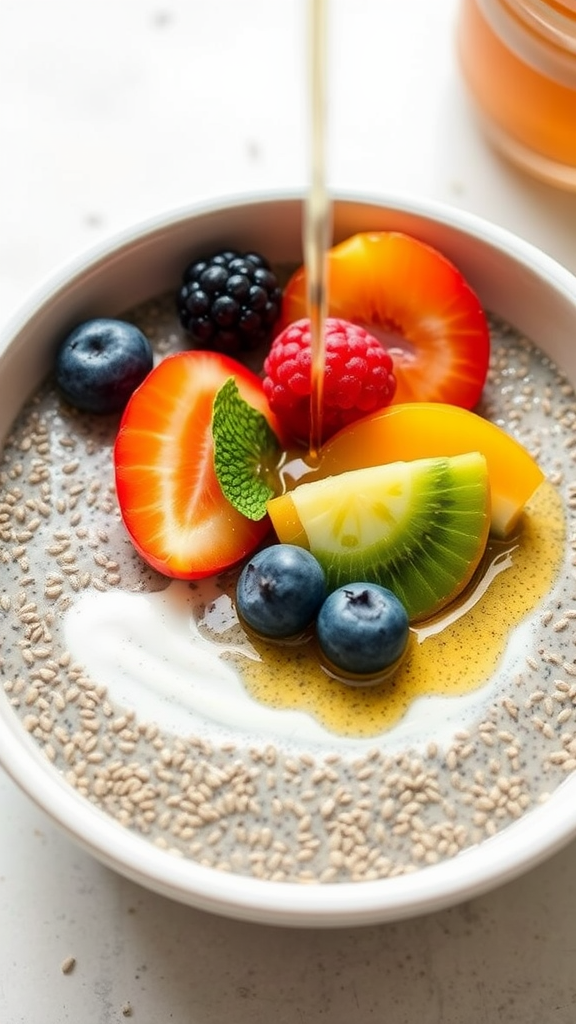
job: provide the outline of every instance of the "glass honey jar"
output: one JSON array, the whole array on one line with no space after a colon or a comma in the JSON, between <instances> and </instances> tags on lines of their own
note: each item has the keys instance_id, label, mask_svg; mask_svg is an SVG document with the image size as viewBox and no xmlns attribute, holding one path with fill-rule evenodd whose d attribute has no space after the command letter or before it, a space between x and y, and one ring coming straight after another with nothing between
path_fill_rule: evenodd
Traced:
<instances>
[{"instance_id":1,"label":"glass honey jar","mask_svg":"<svg viewBox=\"0 0 576 1024\"><path fill-rule=\"evenodd\" d=\"M576 190L576 0L461 0L457 27L457 45L460 62L465 81L486 133L496 147L518 165L550 184Z\"/></svg>"}]
</instances>

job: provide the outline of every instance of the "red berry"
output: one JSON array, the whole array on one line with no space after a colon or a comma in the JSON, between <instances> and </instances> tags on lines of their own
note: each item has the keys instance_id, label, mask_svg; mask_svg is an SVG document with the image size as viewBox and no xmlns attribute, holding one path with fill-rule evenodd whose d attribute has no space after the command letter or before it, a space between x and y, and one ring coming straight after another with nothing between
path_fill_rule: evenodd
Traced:
<instances>
[{"instance_id":1,"label":"red berry","mask_svg":"<svg viewBox=\"0 0 576 1024\"><path fill-rule=\"evenodd\" d=\"M341 319L327 318L325 325L325 364L323 394L322 440L325 441L337 431L357 419L390 404L396 389L392 358L382 345L363 328ZM274 339L264 365L264 390L271 409L278 417L288 434L296 441L307 443L310 437L311 336L309 319L301 319L289 325Z\"/></svg>"}]
</instances>

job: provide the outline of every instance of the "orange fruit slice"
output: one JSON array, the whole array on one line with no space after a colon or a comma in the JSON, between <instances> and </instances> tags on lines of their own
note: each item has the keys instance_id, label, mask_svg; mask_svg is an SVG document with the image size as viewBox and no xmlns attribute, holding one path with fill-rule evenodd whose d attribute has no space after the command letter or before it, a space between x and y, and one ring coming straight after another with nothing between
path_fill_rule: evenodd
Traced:
<instances>
[{"instance_id":1,"label":"orange fruit slice","mask_svg":"<svg viewBox=\"0 0 576 1024\"><path fill-rule=\"evenodd\" d=\"M328 316L343 319L361 326L380 341L392 357L396 382L395 402L438 401L473 409L479 400L488 370L490 343L487 321L479 299L456 266L435 248L403 232L361 232L330 249L327 254L328 292ZM293 274L284 291L282 309L282 326L308 316L305 267Z\"/></svg>"}]
</instances>

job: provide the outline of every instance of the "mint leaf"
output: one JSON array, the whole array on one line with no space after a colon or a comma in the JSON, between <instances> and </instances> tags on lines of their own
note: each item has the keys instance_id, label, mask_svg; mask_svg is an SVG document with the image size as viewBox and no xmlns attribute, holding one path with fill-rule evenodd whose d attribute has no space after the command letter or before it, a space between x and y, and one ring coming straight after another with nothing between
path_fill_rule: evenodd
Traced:
<instances>
[{"instance_id":1,"label":"mint leaf","mask_svg":"<svg viewBox=\"0 0 576 1024\"><path fill-rule=\"evenodd\" d=\"M216 394L213 407L212 430L214 445L214 464L217 477L224 495L235 508L248 518L259 521L266 515L266 502L280 490L276 485L275 473L281 451L280 445L265 416L248 404L240 395L235 379L231 376Z\"/></svg>"}]
</instances>

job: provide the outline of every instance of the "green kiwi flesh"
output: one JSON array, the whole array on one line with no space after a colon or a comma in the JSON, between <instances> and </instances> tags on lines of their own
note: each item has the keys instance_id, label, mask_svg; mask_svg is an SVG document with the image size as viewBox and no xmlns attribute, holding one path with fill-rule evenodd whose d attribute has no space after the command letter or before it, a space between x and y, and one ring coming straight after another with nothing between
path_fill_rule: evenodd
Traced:
<instances>
[{"instance_id":1,"label":"green kiwi flesh","mask_svg":"<svg viewBox=\"0 0 576 1024\"><path fill-rule=\"evenodd\" d=\"M462 592L477 568L485 549L490 525L490 490L486 460L479 452L450 457L429 458L350 471L325 479L303 484L290 493L310 549L325 569L329 591L355 581L378 583L393 591L403 603L412 622L428 618L438 612Z\"/></svg>"}]
</instances>

